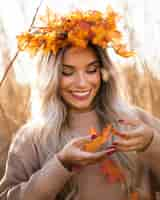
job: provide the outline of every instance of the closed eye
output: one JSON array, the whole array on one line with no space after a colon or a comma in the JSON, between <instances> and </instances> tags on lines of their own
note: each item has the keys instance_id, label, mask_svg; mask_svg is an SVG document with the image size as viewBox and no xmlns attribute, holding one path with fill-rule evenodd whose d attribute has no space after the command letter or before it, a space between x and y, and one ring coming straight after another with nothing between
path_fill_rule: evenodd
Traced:
<instances>
[{"instance_id":1,"label":"closed eye","mask_svg":"<svg viewBox=\"0 0 160 200\"><path fill-rule=\"evenodd\" d=\"M87 73L92 73L90 74L95 73L98 71L99 67L100 66L91 66L87 71Z\"/></svg>"},{"instance_id":2,"label":"closed eye","mask_svg":"<svg viewBox=\"0 0 160 200\"><path fill-rule=\"evenodd\" d=\"M90 70L86 72L88 73L92 73L90 74L97 72L97 69L93 69L95 70Z\"/></svg>"},{"instance_id":3,"label":"closed eye","mask_svg":"<svg viewBox=\"0 0 160 200\"><path fill-rule=\"evenodd\" d=\"M66 76L70 76L74 73L74 69L71 67L64 66L62 72L63 75Z\"/></svg>"},{"instance_id":4,"label":"closed eye","mask_svg":"<svg viewBox=\"0 0 160 200\"><path fill-rule=\"evenodd\" d=\"M74 73L71 71L62 71L62 74L65 76L70 76Z\"/></svg>"}]
</instances>

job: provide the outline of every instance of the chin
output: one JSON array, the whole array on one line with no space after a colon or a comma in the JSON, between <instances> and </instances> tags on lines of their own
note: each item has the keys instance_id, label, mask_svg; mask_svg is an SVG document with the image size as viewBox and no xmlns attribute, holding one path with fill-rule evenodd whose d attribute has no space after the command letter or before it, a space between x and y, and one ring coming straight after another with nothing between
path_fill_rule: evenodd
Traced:
<instances>
[{"instance_id":1,"label":"chin","mask_svg":"<svg viewBox=\"0 0 160 200\"><path fill-rule=\"evenodd\" d=\"M72 109L82 111L87 111L91 109L92 108L91 104L79 105L81 104L75 104L73 105L72 103L71 107Z\"/></svg>"}]
</instances>

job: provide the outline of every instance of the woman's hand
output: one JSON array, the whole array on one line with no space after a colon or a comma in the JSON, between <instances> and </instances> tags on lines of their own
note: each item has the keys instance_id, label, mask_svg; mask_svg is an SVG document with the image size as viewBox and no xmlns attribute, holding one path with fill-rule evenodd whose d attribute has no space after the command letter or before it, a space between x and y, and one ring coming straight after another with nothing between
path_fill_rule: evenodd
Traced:
<instances>
[{"instance_id":1,"label":"woman's hand","mask_svg":"<svg viewBox=\"0 0 160 200\"><path fill-rule=\"evenodd\" d=\"M86 143L91 141L91 136L87 136L85 137L81 137L73 139L67 144L64 147L57 155L58 158L66 168L70 169L75 166L79 166L79 167L97 163L98 162L104 159L105 159L106 156L111 154L116 151L114 145L112 148L112 146L106 150L98 152L91 153L84 150L84 146Z\"/></svg>"},{"instance_id":2,"label":"woman's hand","mask_svg":"<svg viewBox=\"0 0 160 200\"><path fill-rule=\"evenodd\" d=\"M121 133L120 136L113 144L116 146L117 150L124 151L138 151L136 152L144 151L150 144L151 143L154 136L154 133L153 128L152 128L146 124L139 120L132 121L130 120L120 120L120 122L123 126L125 129L125 126L130 128L124 133Z\"/></svg>"}]
</instances>

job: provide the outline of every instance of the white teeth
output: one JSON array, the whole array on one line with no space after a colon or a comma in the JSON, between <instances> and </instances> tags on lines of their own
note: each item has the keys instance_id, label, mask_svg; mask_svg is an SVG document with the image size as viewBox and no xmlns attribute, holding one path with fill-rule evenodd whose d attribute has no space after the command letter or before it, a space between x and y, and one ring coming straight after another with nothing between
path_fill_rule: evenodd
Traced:
<instances>
[{"instance_id":1,"label":"white teeth","mask_svg":"<svg viewBox=\"0 0 160 200\"><path fill-rule=\"evenodd\" d=\"M86 91L88 92L72 92L73 95L80 96L84 96L88 95L90 91Z\"/></svg>"}]
</instances>

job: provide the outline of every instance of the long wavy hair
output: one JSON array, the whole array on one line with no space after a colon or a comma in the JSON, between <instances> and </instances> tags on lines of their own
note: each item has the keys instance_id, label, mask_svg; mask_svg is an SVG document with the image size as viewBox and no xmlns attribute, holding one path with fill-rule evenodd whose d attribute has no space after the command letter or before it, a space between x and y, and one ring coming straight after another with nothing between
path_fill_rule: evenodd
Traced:
<instances>
[{"instance_id":1,"label":"long wavy hair","mask_svg":"<svg viewBox=\"0 0 160 200\"><path fill-rule=\"evenodd\" d=\"M52 143L55 153L59 151L70 139L69 137L63 136L63 129L68 125L69 113L66 106L61 97L59 93L59 81L61 74L62 68L62 64L63 56L67 48L63 48L55 56L50 53L47 55L40 54L38 59L37 72L37 77L36 82L32 86L31 99L31 103L32 113L30 121L34 122L33 124L38 127L37 137L39 137L43 148L46 155L50 153L48 147L48 143ZM121 118L121 116L128 116L132 117L134 112L132 108L127 105L122 99L119 90L120 81L118 77L119 75L109 57L107 51L97 46L93 45L89 45L89 48L92 48L95 52L101 63L101 67L105 68L109 74L109 79L106 83L102 80L100 88L94 102L95 104L95 110L99 118L101 123L101 127L105 126L106 123L111 123L118 127L117 120ZM129 176L128 176L124 186L125 190L128 192L134 188L132 187L136 184L133 178L135 171L135 163L130 160L128 155L124 153L115 153L113 156L117 163L128 172ZM57 199L72 199L73 195L69 195L74 193L73 190L77 191L77 187L73 180L70 180L65 186L63 191L57 196ZM112 137L112 141L116 138Z\"/></svg>"}]
</instances>

